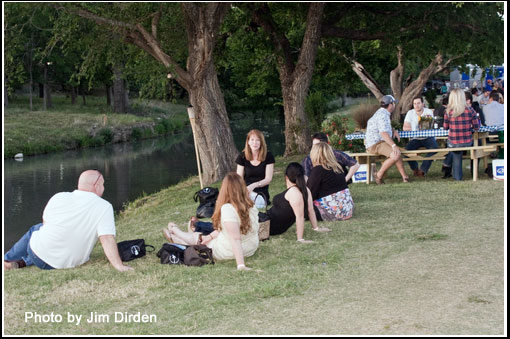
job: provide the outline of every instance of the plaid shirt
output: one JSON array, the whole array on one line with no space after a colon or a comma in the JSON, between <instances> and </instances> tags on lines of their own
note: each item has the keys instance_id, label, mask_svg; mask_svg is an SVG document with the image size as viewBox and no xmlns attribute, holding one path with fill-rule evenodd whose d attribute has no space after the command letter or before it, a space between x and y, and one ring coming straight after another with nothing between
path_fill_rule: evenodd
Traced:
<instances>
[{"instance_id":1,"label":"plaid shirt","mask_svg":"<svg viewBox=\"0 0 510 339\"><path fill-rule=\"evenodd\" d=\"M453 117L447 112L445 112L444 119L444 128L449 130L448 140L452 144L464 144L473 142L473 131L479 131L479 122L476 113L472 107L466 107L465 111L461 115L457 117Z\"/></svg>"},{"instance_id":2,"label":"plaid shirt","mask_svg":"<svg viewBox=\"0 0 510 339\"><path fill-rule=\"evenodd\" d=\"M336 159L338 163L346 167L350 167L354 166L357 162L356 160L345 153L337 150L333 150ZM308 156L303 160L302 164L305 172L305 176L310 177L311 170L313 166L312 167L312 162L310 156Z\"/></svg>"}]
</instances>

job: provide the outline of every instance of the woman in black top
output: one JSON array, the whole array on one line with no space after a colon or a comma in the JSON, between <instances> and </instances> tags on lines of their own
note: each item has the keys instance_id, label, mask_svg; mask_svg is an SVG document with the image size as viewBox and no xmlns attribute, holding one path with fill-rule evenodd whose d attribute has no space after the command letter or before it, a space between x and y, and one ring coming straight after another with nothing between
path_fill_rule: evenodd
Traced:
<instances>
[{"instance_id":1,"label":"woman in black top","mask_svg":"<svg viewBox=\"0 0 510 339\"><path fill-rule=\"evenodd\" d=\"M322 220L330 221L337 220L346 220L352 217L354 204L341 167L336 160L332 148L327 143L321 142L313 145L310 155L313 167L307 182L307 185L311 192L314 206L319 210Z\"/></svg>"},{"instance_id":2,"label":"woman in black top","mask_svg":"<svg viewBox=\"0 0 510 339\"><path fill-rule=\"evenodd\" d=\"M249 192L263 193L268 205L269 203L269 197L268 185L272 180L275 160L271 152L268 152L263 134L258 130L255 129L248 132L244 149L239 155L236 160L237 166L237 173L244 178Z\"/></svg>"},{"instance_id":3,"label":"woman in black top","mask_svg":"<svg viewBox=\"0 0 510 339\"><path fill-rule=\"evenodd\" d=\"M312 241L306 241L303 237L304 231L305 217L310 216L310 221L312 225L312 229L318 232L327 232L331 230L327 228L318 228L317 221L313 208L311 192L306 186L304 175L304 169L299 163L293 162L288 165L285 172L285 178L287 189L283 192L275 196L273 200L273 207L267 213L270 220L270 235L277 235L285 232L296 222L297 241L304 243L308 243Z\"/></svg>"}]
</instances>

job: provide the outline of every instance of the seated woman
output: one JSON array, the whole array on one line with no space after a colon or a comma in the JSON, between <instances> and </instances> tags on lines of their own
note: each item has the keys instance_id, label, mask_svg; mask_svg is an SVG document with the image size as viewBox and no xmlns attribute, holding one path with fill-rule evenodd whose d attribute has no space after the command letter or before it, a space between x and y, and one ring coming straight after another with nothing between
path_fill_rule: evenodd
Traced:
<instances>
[{"instance_id":1,"label":"seated woman","mask_svg":"<svg viewBox=\"0 0 510 339\"><path fill-rule=\"evenodd\" d=\"M233 172L226 175L222 183L212 219L214 231L205 236L197 232L186 232L182 231L173 223L168 223L168 228L163 231L165 237L169 242L187 245L200 244L206 245L212 249L213 257L217 260L235 259L237 263L237 270L250 270L245 265L244 257L252 256L257 249L259 244L258 233L258 210L254 207L254 203L250 200L244 181L238 174Z\"/></svg>"},{"instance_id":2,"label":"seated woman","mask_svg":"<svg viewBox=\"0 0 510 339\"><path fill-rule=\"evenodd\" d=\"M319 232L327 232L331 230L327 228L318 228L317 221L313 206L311 191L306 186L304 174L304 169L299 163L293 162L288 165L285 172L285 180L287 189L283 192L275 196L273 200L273 207L267 213L270 220L270 235L277 235L286 232L296 222L297 241L304 243L308 243L312 241L305 241L303 237L304 231L305 217L309 217L313 230Z\"/></svg>"},{"instance_id":3,"label":"seated woman","mask_svg":"<svg viewBox=\"0 0 510 339\"><path fill-rule=\"evenodd\" d=\"M275 160L273 155L268 151L263 134L258 130L254 129L248 132L245 144L245 147L236 159L237 167L237 173L245 180L250 195L252 192L261 193L265 196L267 204L270 204L268 186L272 180Z\"/></svg>"},{"instance_id":4,"label":"seated woman","mask_svg":"<svg viewBox=\"0 0 510 339\"><path fill-rule=\"evenodd\" d=\"M321 142L313 145L310 155L313 167L307 182L307 185L311 192L315 207L319 210L321 219L326 221L341 220L346 220L352 217L354 204L341 167L336 160L332 148L327 143Z\"/></svg>"}]
</instances>

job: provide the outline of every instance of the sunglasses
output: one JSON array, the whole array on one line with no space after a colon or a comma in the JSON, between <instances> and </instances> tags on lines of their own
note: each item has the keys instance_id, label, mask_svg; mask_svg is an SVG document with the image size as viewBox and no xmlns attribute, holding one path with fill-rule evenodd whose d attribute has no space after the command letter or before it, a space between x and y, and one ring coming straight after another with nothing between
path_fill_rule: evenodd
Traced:
<instances>
[{"instance_id":1,"label":"sunglasses","mask_svg":"<svg viewBox=\"0 0 510 339\"><path fill-rule=\"evenodd\" d=\"M95 186L102 175L102 173L97 169L93 169L93 170L98 172L99 175L98 176L93 185Z\"/></svg>"}]
</instances>

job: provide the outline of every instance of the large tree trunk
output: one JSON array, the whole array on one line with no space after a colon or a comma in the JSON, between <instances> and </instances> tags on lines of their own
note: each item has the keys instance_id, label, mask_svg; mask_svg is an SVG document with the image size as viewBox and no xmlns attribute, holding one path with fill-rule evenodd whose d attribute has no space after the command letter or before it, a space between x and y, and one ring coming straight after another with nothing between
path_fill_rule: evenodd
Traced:
<instances>
[{"instance_id":1,"label":"large tree trunk","mask_svg":"<svg viewBox=\"0 0 510 339\"><path fill-rule=\"evenodd\" d=\"M103 18L81 8L74 10L75 14L92 20L100 24L120 28L127 42L138 46L164 65L180 85L188 91L191 103L194 108L197 128L197 140L201 158L205 186L222 179L227 173L235 168L235 159L237 154L223 96L219 84L213 62L213 52L216 38L219 33L219 29L224 17L230 8L231 4L226 2L214 3L181 2L187 30L188 44L188 52L187 69L184 69L164 51L158 39L158 25L162 15L161 11L152 14L151 31L147 30L142 24L132 24ZM114 97L118 94L114 88Z\"/></svg>"},{"instance_id":2,"label":"large tree trunk","mask_svg":"<svg viewBox=\"0 0 510 339\"><path fill-rule=\"evenodd\" d=\"M325 3L310 3L308 11L306 29L297 63L294 62L289 40L284 34L279 31L267 4L252 6L253 19L267 31L270 36L278 56L278 68L282 91L285 121L285 137L286 143L285 156L308 153L310 148L311 138L308 121L305 111L305 101L314 71L318 45L321 38L321 27Z\"/></svg>"},{"instance_id":3,"label":"large tree trunk","mask_svg":"<svg viewBox=\"0 0 510 339\"><path fill-rule=\"evenodd\" d=\"M396 48L398 49L397 56L398 60L398 64L396 68L390 72L390 85L392 89L393 94L397 100L401 100L402 93L402 89L404 70L404 66L402 60L403 55L402 54L402 49L400 45Z\"/></svg>"},{"instance_id":4,"label":"large tree trunk","mask_svg":"<svg viewBox=\"0 0 510 339\"><path fill-rule=\"evenodd\" d=\"M213 53L215 41L222 20L227 10L223 4L213 3L202 4L190 3L182 3L186 21L188 41L188 51L187 68L190 81L177 77L177 81L188 90L191 105L194 107L197 139L203 172L203 180L206 185L222 179L229 172L235 170L235 161L238 151L235 146L223 95L219 85L217 74L213 61Z\"/></svg>"}]
</instances>

